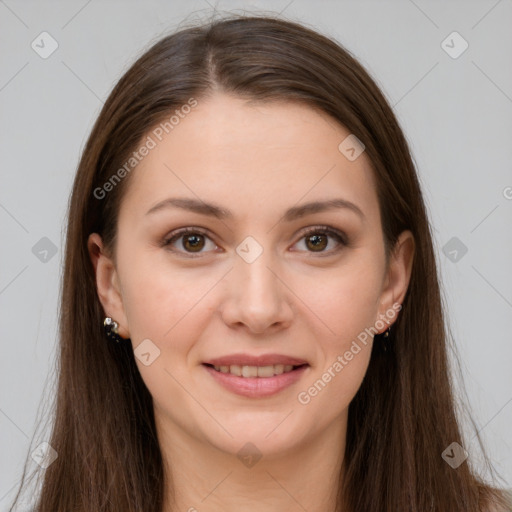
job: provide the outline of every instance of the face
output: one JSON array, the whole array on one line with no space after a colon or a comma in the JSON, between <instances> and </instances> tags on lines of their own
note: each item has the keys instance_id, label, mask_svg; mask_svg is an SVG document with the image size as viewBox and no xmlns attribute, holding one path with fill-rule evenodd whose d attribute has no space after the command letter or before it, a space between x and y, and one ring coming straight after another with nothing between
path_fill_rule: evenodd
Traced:
<instances>
[{"instance_id":1,"label":"face","mask_svg":"<svg viewBox=\"0 0 512 512\"><path fill-rule=\"evenodd\" d=\"M101 239L95 234L90 237L89 246L96 270L99 295L106 313L120 323L120 335L131 338L141 376L154 399L155 419L162 428L234 454L248 441L269 455L295 449L333 428L343 428L349 406L367 370L374 331L385 332L384 316L392 324L407 289L412 255L410 233L403 233L396 253L386 267L383 237L375 184L369 161L364 152L352 162L337 147L351 133L325 114L306 106L289 103L250 104L239 98L219 94L199 103L161 140L149 133L156 143L134 171L119 213L116 266L100 251L94 256L94 247L101 247ZM302 208L308 203L338 201L335 207Z\"/></svg>"}]
</instances>

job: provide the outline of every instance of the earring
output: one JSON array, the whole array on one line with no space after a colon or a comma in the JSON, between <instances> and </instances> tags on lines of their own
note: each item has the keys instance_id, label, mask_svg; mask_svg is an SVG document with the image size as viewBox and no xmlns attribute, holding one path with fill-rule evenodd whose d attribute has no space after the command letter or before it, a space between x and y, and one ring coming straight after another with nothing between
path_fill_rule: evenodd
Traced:
<instances>
[{"instance_id":1,"label":"earring","mask_svg":"<svg viewBox=\"0 0 512 512\"><path fill-rule=\"evenodd\" d=\"M383 352L388 352L389 340L389 338L391 327L390 325L387 330L383 333L381 334L382 338L382 339L381 343Z\"/></svg>"},{"instance_id":2,"label":"earring","mask_svg":"<svg viewBox=\"0 0 512 512\"><path fill-rule=\"evenodd\" d=\"M106 316L103 323L106 335L110 338L118 343L123 339L119 334L118 331L118 323L111 318Z\"/></svg>"}]
</instances>

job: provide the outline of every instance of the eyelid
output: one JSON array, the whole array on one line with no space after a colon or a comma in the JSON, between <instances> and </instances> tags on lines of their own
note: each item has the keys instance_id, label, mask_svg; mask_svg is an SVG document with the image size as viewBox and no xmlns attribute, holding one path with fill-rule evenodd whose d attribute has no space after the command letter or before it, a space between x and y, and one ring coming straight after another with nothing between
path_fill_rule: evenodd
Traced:
<instances>
[{"instance_id":1,"label":"eyelid","mask_svg":"<svg viewBox=\"0 0 512 512\"><path fill-rule=\"evenodd\" d=\"M310 234L317 233L322 233L338 239L337 242L342 246L349 246L349 241L347 235L342 231L336 228L326 225L314 225L301 229L299 239L292 245L296 245L302 239ZM172 232L161 241L161 246L166 247L183 236L189 233L202 235L208 238L216 245L210 233L207 229L194 226L189 226L184 228L180 228ZM311 256L315 255L322 256L327 256L335 254L341 249L339 247L328 251L293 251L307 253ZM171 248L172 252L181 254L191 258L203 256L203 252L194 253L178 250Z\"/></svg>"},{"instance_id":2,"label":"eyelid","mask_svg":"<svg viewBox=\"0 0 512 512\"><path fill-rule=\"evenodd\" d=\"M295 245L309 235L316 233L320 233L336 239L337 247L326 251L317 251L319 252L304 250L293 250L293 252L299 252L305 254L305 258L326 258L338 255L343 248L350 246L349 240L346 234L342 231L336 228L326 225L315 225L304 228L301 232L300 236Z\"/></svg>"},{"instance_id":3,"label":"eyelid","mask_svg":"<svg viewBox=\"0 0 512 512\"><path fill-rule=\"evenodd\" d=\"M301 233L301 238L311 233L321 232L326 234L333 235L339 238L344 245L348 245L349 241L347 235L342 231L336 228L326 225L315 225L305 228Z\"/></svg>"},{"instance_id":4,"label":"eyelid","mask_svg":"<svg viewBox=\"0 0 512 512\"><path fill-rule=\"evenodd\" d=\"M204 228L193 226L189 226L184 228L180 228L172 232L163 239L160 246L165 247L170 246L174 241L179 240L183 236L187 234L199 234L204 236L208 238L216 245L208 231ZM202 253L204 252L196 253L192 253L184 251L173 249L175 248L168 248L171 252L180 254L190 258L200 257L206 253Z\"/></svg>"}]
</instances>

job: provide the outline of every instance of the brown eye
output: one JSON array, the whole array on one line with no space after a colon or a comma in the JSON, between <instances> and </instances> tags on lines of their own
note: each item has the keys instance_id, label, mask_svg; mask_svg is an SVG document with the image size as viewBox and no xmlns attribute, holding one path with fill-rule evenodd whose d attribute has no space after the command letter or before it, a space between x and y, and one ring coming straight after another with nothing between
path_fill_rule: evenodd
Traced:
<instances>
[{"instance_id":1,"label":"brown eye","mask_svg":"<svg viewBox=\"0 0 512 512\"><path fill-rule=\"evenodd\" d=\"M216 246L207 235L205 232L196 228L186 228L176 232L162 242L163 247L169 246L172 251L184 254L201 254L208 251L203 251L207 244L208 239L215 249ZM181 239L181 243L177 242Z\"/></svg>"},{"instance_id":2,"label":"brown eye","mask_svg":"<svg viewBox=\"0 0 512 512\"><path fill-rule=\"evenodd\" d=\"M313 251L322 251L327 247L328 239L327 241L328 236L322 235L314 234L306 237L306 243L309 248L312 248Z\"/></svg>"},{"instance_id":3,"label":"brown eye","mask_svg":"<svg viewBox=\"0 0 512 512\"><path fill-rule=\"evenodd\" d=\"M205 246L204 240L204 236L195 234L189 234L191 235L186 235L182 237L183 239L182 244L184 249L193 251L191 252L199 251Z\"/></svg>"},{"instance_id":4,"label":"brown eye","mask_svg":"<svg viewBox=\"0 0 512 512\"><path fill-rule=\"evenodd\" d=\"M328 226L318 226L308 229L303 235L301 241L304 240L304 244L306 248L305 252L314 253L321 255L330 255L336 253L345 246L349 245L346 235ZM327 249L332 239L336 240L334 248Z\"/></svg>"}]
</instances>

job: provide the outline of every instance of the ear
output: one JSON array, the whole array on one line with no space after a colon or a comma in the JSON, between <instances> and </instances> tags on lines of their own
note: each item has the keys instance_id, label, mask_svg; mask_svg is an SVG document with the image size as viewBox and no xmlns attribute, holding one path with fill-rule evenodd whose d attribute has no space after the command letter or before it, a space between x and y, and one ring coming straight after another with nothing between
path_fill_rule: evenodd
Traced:
<instances>
[{"instance_id":1,"label":"ear","mask_svg":"<svg viewBox=\"0 0 512 512\"><path fill-rule=\"evenodd\" d=\"M389 318L389 325L392 325L393 321L386 312L397 309L392 307L395 304L402 304L406 294L410 280L415 249L415 244L414 237L411 231L407 230L402 232L399 237L391 254L380 299L379 318Z\"/></svg>"},{"instance_id":2,"label":"ear","mask_svg":"<svg viewBox=\"0 0 512 512\"><path fill-rule=\"evenodd\" d=\"M121 337L126 338L130 338L128 327L117 270L111 258L105 252L101 237L96 232L89 235L87 246L89 254L95 271L96 284L98 296L106 315L110 317L119 324L118 332Z\"/></svg>"}]
</instances>

